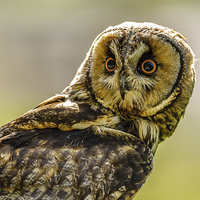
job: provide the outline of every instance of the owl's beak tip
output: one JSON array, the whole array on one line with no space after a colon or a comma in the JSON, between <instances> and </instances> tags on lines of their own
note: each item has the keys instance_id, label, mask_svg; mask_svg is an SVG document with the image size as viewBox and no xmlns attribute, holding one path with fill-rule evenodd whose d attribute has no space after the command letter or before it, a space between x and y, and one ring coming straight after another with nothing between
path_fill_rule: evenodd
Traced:
<instances>
[{"instance_id":1,"label":"owl's beak tip","mask_svg":"<svg viewBox=\"0 0 200 200\"><path fill-rule=\"evenodd\" d=\"M124 100L125 94L126 94L124 86L120 86L120 93L123 100Z\"/></svg>"},{"instance_id":2,"label":"owl's beak tip","mask_svg":"<svg viewBox=\"0 0 200 200\"><path fill-rule=\"evenodd\" d=\"M126 92L130 90L129 89L128 84L124 81L123 77L120 81L120 93L123 100L124 100Z\"/></svg>"},{"instance_id":3,"label":"owl's beak tip","mask_svg":"<svg viewBox=\"0 0 200 200\"><path fill-rule=\"evenodd\" d=\"M126 94L124 90L120 88L120 93L123 100L124 100L124 98L125 94Z\"/></svg>"}]
</instances>

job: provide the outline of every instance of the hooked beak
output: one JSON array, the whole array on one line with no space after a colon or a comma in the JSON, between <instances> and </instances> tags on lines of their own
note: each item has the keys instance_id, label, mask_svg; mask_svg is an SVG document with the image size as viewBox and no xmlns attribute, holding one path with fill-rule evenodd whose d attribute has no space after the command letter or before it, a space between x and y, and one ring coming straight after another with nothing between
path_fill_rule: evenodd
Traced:
<instances>
[{"instance_id":1,"label":"hooked beak","mask_svg":"<svg viewBox=\"0 0 200 200\"><path fill-rule=\"evenodd\" d=\"M129 90L127 83L127 82L124 81L123 76L120 81L120 93L123 100L124 100L124 98L127 90L128 92Z\"/></svg>"},{"instance_id":2,"label":"hooked beak","mask_svg":"<svg viewBox=\"0 0 200 200\"><path fill-rule=\"evenodd\" d=\"M123 100L124 100L125 92L124 85L120 85L120 93Z\"/></svg>"}]
</instances>

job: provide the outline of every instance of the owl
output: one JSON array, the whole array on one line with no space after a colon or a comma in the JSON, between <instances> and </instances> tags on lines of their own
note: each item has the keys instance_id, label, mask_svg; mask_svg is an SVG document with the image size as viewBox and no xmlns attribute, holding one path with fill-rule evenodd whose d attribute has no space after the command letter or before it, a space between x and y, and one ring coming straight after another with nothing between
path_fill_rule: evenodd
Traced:
<instances>
[{"instance_id":1,"label":"owl","mask_svg":"<svg viewBox=\"0 0 200 200\"><path fill-rule=\"evenodd\" d=\"M24 114L0 128L0 199L36 199L99 200L132 199L145 182L153 169L154 157L158 144L172 135L179 121L184 114L193 90L195 80L194 69L194 56L192 51L183 35L171 29L150 23L125 22L119 25L109 27L97 36L87 54L70 85L64 89L61 93L50 98Z\"/></svg>"}]
</instances>

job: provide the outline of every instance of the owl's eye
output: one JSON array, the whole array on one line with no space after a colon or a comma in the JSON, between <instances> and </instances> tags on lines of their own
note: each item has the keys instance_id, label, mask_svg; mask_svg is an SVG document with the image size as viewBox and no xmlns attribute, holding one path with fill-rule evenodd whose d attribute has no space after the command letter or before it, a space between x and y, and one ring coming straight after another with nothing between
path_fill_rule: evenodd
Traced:
<instances>
[{"instance_id":1,"label":"owl's eye","mask_svg":"<svg viewBox=\"0 0 200 200\"><path fill-rule=\"evenodd\" d=\"M156 63L152 60L145 60L141 65L141 69L140 70L143 74L150 75L154 73L157 69L157 67Z\"/></svg>"},{"instance_id":2,"label":"owl's eye","mask_svg":"<svg viewBox=\"0 0 200 200\"><path fill-rule=\"evenodd\" d=\"M114 59L110 57L110 58L107 59L105 65L106 70L109 72L113 72L116 68L116 64Z\"/></svg>"}]
</instances>

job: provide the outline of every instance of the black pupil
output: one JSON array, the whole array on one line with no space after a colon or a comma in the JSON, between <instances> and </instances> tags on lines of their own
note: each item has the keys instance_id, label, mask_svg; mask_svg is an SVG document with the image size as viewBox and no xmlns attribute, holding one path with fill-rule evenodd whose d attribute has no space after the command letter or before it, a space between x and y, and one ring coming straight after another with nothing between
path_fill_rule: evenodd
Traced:
<instances>
[{"instance_id":1,"label":"black pupil","mask_svg":"<svg viewBox=\"0 0 200 200\"><path fill-rule=\"evenodd\" d=\"M144 70L148 72L152 71L154 68L154 64L152 62L148 61L144 64Z\"/></svg>"},{"instance_id":2,"label":"black pupil","mask_svg":"<svg viewBox=\"0 0 200 200\"><path fill-rule=\"evenodd\" d=\"M110 69L114 69L115 67L115 61L113 60L109 60L107 63L107 67Z\"/></svg>"}]
</instances>

